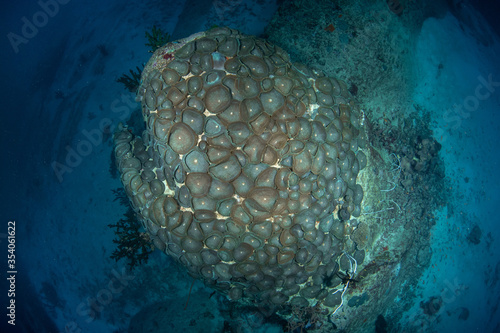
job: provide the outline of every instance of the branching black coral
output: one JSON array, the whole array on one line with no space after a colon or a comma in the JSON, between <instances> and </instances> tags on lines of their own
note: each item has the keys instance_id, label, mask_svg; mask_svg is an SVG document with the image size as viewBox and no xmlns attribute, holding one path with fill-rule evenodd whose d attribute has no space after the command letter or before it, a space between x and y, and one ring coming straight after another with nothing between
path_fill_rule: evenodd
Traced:
<instances>
[{"instance_id":1,"label":"branching black coral","mask_svg":"<svg viewBox=\"0 0 500 333\"><path fill-rule=\"evenodd\" d=\"M170 38L170 34L162 31L161 28L158 28L154 25L150 33L146 31L146 37L149 41L145 45L150 47L151 49L149 52L153 53L154 52L160 47L169 42Z\"/></svg>"},{"instance_id":2,"label":"branching black coral","mask_svg":"<svg viewBox=\"0 0 500 333\"><path fill-rule=\"evenodd\" d=\"M136 92L140 84L140 82L142 70L137 66L136 68L137 72L136 73L133 69L129 70L130 74L130 76L126 74L124 74L119 78L116 81L123 84L127 90L134 93Z\"/></svg>"},{"instance_id":3,"label":"branching black coral","mask_svg":"<svg viewBox=\"0 0 500 333\"><path fill-rule=\"evenodd\" d=\"M131 269L140 264L147 262L149 254L152 253L153 249L150 238L148 234L140 231L141 225L133 209L129 205L129 207L123 218L119 220L116 224L107 225L111 228L115 228L115 233L118 238L112 241L117 245L117 249L112 253L111 258L117 261L123 258L128 259L128 264Z\"/></svg>"},{"instance_id":4,"label":"branching black coral","mask_svg":"<svg viewBox=\"0 0 500 333\"><path fill-rule=\"evenodd\" d=\"M112 191L115 196L115 199L112 201L119 201L119 203L126 207L129 207L129 200L124 189L122 188L116 188L118 189L113 189Z\"/></svg>"}]
</instances>

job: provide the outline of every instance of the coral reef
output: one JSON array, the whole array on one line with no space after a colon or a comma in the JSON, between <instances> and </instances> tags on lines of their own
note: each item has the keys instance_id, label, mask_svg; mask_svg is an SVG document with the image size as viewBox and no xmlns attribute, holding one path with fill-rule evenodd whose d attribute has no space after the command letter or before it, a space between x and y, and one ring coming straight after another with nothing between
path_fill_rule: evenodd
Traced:
<instances>
[{"instance_id":1,"label":"coral reef","mask_svg":"<svg viewBox=\"0 0 500 333\"><path fill-rule=\"evenodd\" d=\"M414 289L422 270L429 264L432 253L429 246L430 230L434 223L433 210L444 203L445 185L439 145L432 135L427 114L415 105L416 112L401 118L397 108L385 112L368 108L362 112L353 97L367 98L366 91L378 91L379 81L373 81L370 90L363 80L349 85L299 64L292 64L287 53L268 41L244 35L226 28L215 28L158 48L142 72L137 99L142 103L142 112L138 113L147 125L144 131L138 131L139 126L121 126L115 136L115 155L122 182L133 207L155 246L184 266L189 273L231 300L234 306L266 308L265 314L276 313L287 320L289 328L325 333L335 328L351 331L380 329L395 326L404 310L413 306ZM328 67L316 61L315 66L337 76L349 69L339 58L330 56ZM346 29L338 21L333 32L324 31L316 37L337 33ZM404 89L388 89L396 95L404 95ZM356 49L355 57L364 58L365 52ZM387 79L388 84L398 86L398 80Z\"/></svg>"},{"instance_id":2,"label":"coral reef","mask_svg":"<svg viewBox=\"0 0 500 333\"><path fill-rule=\"evenodd\" d=\"M358 174L366 164L365 148L366 138L363 128L364 116L343 82L291 62L286 52L264 40L244 35L228 28L215 28L158 48L143 71L138 94L147 128L139 138L123 125L115 135L115 154L124 187L141 222L149 233L154 245L186 267L189 274L234 300L247 304L276 307L283 306L306 308L317 306L328 314L336 311L343 303L343 296L350 282L334 277L339 268L352 275L365 257L346 236L358 223L351 217L360 217L364 190L357 180Z\"/></svg>"}]
</instances>

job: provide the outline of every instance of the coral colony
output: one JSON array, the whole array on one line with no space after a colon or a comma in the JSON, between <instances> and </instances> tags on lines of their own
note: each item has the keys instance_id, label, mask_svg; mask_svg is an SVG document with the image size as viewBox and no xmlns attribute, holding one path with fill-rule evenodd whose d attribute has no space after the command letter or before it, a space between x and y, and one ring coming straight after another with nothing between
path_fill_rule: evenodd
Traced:
<instances>
[{"instance_id":1,"label":"coral colony","mask_svg":"<svg viewBox=\"0 0 500 333\"><path fill-rule=\"evenodd\" d=\"M245 35L227 28L215 28L157 48L143 71L137 94L147 128L139 137L123 124L115 134L115 155L122 182L133 208L155 247L169 255L185 267L191 275L233 300L245 304L268 306L289 306L296 309L313 307L328 314L334 314L343 304L343 296L350 283L354 284L357 264L355 244L344 235L344 227L351 218L360 216L364 189L357 182L358 172L366 166L366 157L362 151L366 141L363 125L363 114L343 82L291 62L286 51L262 39ZM133 237L127 234L125 240L129 243Z\"/></svg>"}]
</instances>

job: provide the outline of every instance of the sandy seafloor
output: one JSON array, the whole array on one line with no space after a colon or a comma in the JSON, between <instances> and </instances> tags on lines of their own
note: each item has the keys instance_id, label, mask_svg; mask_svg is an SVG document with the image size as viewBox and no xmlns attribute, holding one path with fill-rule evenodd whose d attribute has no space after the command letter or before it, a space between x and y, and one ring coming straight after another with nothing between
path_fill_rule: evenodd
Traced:
<instances>
[{"instance_id":1,"label":"sandy seafloor","mask_svg":"<svg viewBox=\"0 0 500 333\"><path fill-rule=\"evenodd\" d=\"M153 311L149 306L159 300L168 300L172 307L163 318L157 318L159 325L168 325L169 320L200 321L192 327L194 333L202 326L205 332L221 332L218 303L207 296L212 292L199 282L194 283L188 312L182 310L192 281L164 255L155 252L141 273L126 273L124 261L116 263L109 257L114 248L112 230L106 226L119 220L124 210L111 191L121 186L119 179L113 179L109 173L112 140L109 134L97 135L102 122L116 125L138 109L133 96L115 81L120 75L149 59L144 32L156 24L172 34L172 39L182 38L215 25L227 25L253 35L262 34L278 5L272 1L251 1L247 0L202 2L176 0L165 2L71 1L58 7L57 11L15 51L6 37L2 37L2 119L1 124L2 164L2 204L0 240L3 278L7 270L7 221L16 220L16 328L21 332L125 332L132 317L145 307L144 317ZM499 39L480 15L471 9L455 17L452 13L426 19L413 40L412 49L406 56L412 64L411 77L405 79L413 83L411 99L431 112L436 139L443 145L440 155L445 162L446 174L452 189L445 208L435 212L438 221L432 230L432 262L421 278L413 308L404 314L401 325L414 331L445 332L500 332L500 248L499 187L500 97ZM23 16L30 19L43 8L32 0L26 4L8 4L2 14L2 36L12 32L21 34ZM439 295L444 302L436 315L424 316L419 302ZM16 332L6 321L6 300L2 298L1 332ZM466 239L475 224L482 230L479 244L472 244ZM277 325L265 324L248 332L281 332ZM53 161L67 165L66 172L57 174L53 169ZM204 318L197 306L207 307L216 316ZM122 275L120 285L109 284L118 275ZM1 294L5 297L8 286L3 279ZM463 308L468 309L468 318L462 318ZM454 106L462 106L462 112L454 111ZM72 156L74 151L80 151L79 157ZM483 80L492 82L486 88Z\"/></svg>"}]
</instances>

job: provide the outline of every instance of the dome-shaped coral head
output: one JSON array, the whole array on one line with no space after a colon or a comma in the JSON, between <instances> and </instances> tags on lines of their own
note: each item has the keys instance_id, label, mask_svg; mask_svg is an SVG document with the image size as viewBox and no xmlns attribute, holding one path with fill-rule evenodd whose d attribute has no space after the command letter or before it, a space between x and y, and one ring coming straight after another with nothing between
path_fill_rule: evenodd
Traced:
<instances>
[{"instance_id":1,"label":"dome-shaped coral head","mask_svg":"<svg viewBox=\"0 0 500 333\"><path fill-rule=\"evenodd\" d=\"M156 51L144 69L138 95L146 125L142 138L134 137L125 128L115 135L115 153L125 190L156 247L184 265L189 273L232 299L261 304L308 306L324 300L323 305L332 308L341 305L338 290L345 287L335 275L342 261L348 262L355 250L352 242L348 243L345 225L347 220L360 216L363 190L357 182L358 173L366 164L360 163L364 141L359 139L363 130L360 121L361 111L343 82L291 62L286 52L264 40L226 28L215 28L163 46Z\"/></svg>"},{"instance_id":2,"label":"dome-shaped coral head","mask_svg":"<svg viewBox=\"0 0 500 333\"><path fill-rule=\"evenodd\" d=\"M185 45L197 39L205 37L206 32L199 32L183 39L178 40L169 42L156 50L151 58L148 63L146 67L150 66L153 68L160 68L165 67L167 63L175 59L175 52L181 48ZM150 62L153 60L153 63ZM163 59L164 61L160 60Z\"/></svg>"}]
</instances>

